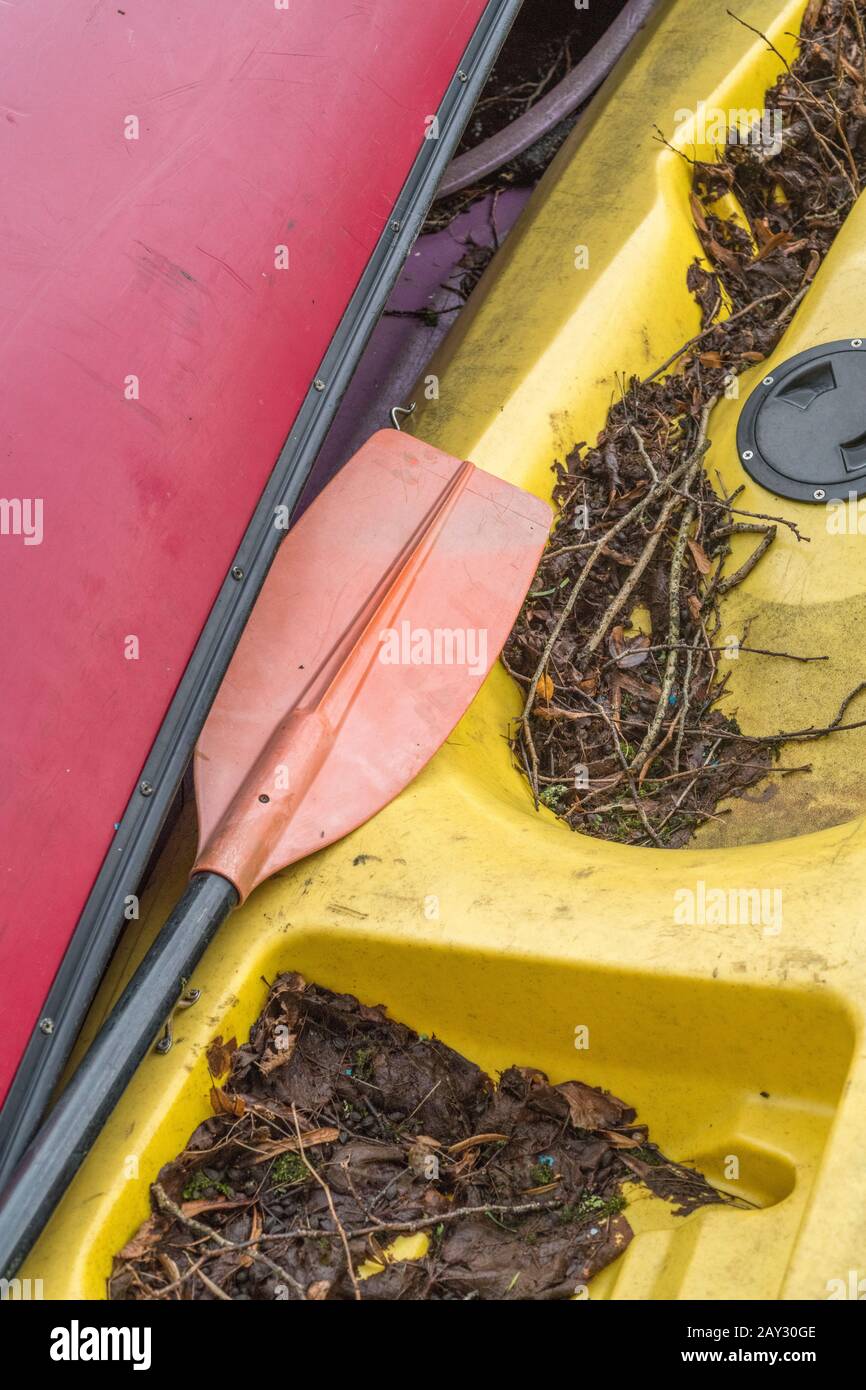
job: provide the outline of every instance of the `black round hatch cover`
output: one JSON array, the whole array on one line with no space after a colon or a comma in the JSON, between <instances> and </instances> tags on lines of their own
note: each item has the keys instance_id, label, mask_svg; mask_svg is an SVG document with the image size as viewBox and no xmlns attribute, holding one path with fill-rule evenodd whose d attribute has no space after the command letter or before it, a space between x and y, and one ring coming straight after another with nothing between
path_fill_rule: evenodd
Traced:
<instances>
[{"instance_id":1,"label":"black round hatch cover","mask_svg":"<svg viewBox=\"0 0 866 1390\"><path fill-rule=\"evenodd\" d=\"M775 368L750 394L739 416L737 443L742 466L757 482L778 496L824 504L866 492L866 339L854 338L821 345L792 357Z\"/></svg>"}]
</instances>

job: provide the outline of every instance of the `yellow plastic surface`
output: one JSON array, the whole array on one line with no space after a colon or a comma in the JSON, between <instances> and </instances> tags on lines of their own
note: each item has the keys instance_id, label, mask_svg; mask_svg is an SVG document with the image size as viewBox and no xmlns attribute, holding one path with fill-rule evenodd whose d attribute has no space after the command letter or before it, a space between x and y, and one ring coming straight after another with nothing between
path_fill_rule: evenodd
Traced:
<instances>
[{"instance_id":1,"label":"yellow plastic surface","mask_svg":"<svg viewBox=\"0 0 866 1390\"><path fill-rule=\"evenodd\" d=\"M399 1236L382 1251L385 1263L374 1259L367 1260L358 1267L357 1272L359 1279L365 1280L383 1272L387 1264L405 1261L421 1260L426 1255L430 1244L428 1235L419 1234Z\"/></svg>"},{"instance_id":2,"label":"yellow plastic surface","mask_svg":"<svg viewBox=\"0 0 866 1390\"><path fill-rule=\"evenodd\" d=\"M861 748L855 736L807 753L823 771L783 786L772 805L734 806L723 845L666 851L626 848L571 834L546 811L536 814L502 737L519 698L506 673L497 668L447 744L417 780L368 826L260 888L223 928L194 977L203 1000L178 1018L173 1052L146 1059L22 1274L43 1279L46 1297L103 1298L112 1257L148 1213L148 1184L209 1111L205 1049L215 1034L243 1039L266 998L265 979L287 969L387 1006L394 1017L450 1043L493 1072L515 1062L604 1086L634 1105L661 1147L757 1203L754 1209L710 1208L682 1221L655 1199L635 1198L626 1213L638 1234L622 1259L593 1281L592 1298L824 1298L855 1270L866 1276L866 1059L864 1055L866 830L859 814ZM439 377L438 400L419 400L417 432L442 447L547 496L551 461L601 429L620 372L648 373L699 327L684 272L699 248L688 213L688 168L654 139L654 124L671 136L677 111L698 106L758 107L780 64L756 36L704 0L676 0L660 13L560 153L431 371ZM754 644L832 653L834 670L739 665L735 681L751 728L831 716L839 693L861 669L866 554L862 543L829 544L820 509L799 508L815 540L806 555L782 539L736 599L757 612ZM783 342L782 355L866 329L866 208L860 204ZM92 1032L183 886L195 845L188 810L165 850L141 923L131 924L89 1025ZM675 894L702 881L711 889L782 889L783 924L683 925L675 920ZM803 1L741 0L736 9L790 55ZM741 481L732 439L737 402L723 402L712 421L713 463ZM770 512L779 506L751 483L745 505ZM575 247L588 247L589 267L575 269Z\"/></svg>"}]
</instances>

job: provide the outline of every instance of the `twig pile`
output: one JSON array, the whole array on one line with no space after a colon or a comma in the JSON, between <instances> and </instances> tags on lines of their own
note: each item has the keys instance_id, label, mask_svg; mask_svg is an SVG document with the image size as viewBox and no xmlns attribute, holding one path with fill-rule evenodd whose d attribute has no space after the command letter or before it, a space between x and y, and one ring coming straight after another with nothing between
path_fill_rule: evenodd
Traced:
<instances>
[{"instance_id":1,"label":"twig pile","mask_svg":"<svg viewBox=\"0 0 866 1390\"><path fill-rule=\"evenodd\" d=\"M799 56L784 74L767 96L763 138L781 117L781 140L731 138L717 164L689 161L693 168L692 211L705 259L692 263L687 282L702 309L701 331L643 381L629 380L594 447L578 444L556 471L557 525L502 660L527 693L512 745L536 798L584 833L634 844L679 847L727 799L768 775L807 771L809 767L773 767L781 745L793 738L807 740L844 727L843 714L861 686L849 693L831 725L749 739L718 706L726 687L720 601L760 562L782 525L806 542L790 519L748 513L715 489L704 467L709 413L737 374L765 358L776 345L861 189L866 169L866 43L862 0L812 0L804 18ZM756 547L735 572L724 572L732 536L754 532ZM734 196L742 219L721 217L713 208L724 194ZM821 655L762 651L767 659L825 660ZM741 633L739 650L755 651Z\"/></svg>"},{"instance_id":2,"label":"twig pile","mask_svg":"<svg viewBox=\"0 0 866 1390\"><path fill-rule=\"evenodd\" d=\"M209 1052L212 1072L231 1075L210 1094L215 1115L198 1127L180 1158L164 1167L152 1189L154 1213L115 1259L109 1294L116 1299L227 1300L565 1299L624 1250L633 1235L625 1215L624 1182L636 1183L673 1204L675 1215L735 1199L711 1186L699 1172L669 1161L650 1140L631 1109L608 1093L573 1080L553 1087L541 1071L511 1067L496 1086L477 1066L443 1044L387 1019L385 1013L286 974L277 979L246 1047L216 1039ZM427 1250L394 1247L399 1236L425 1236Z\"/></svg>"}]
</instances>

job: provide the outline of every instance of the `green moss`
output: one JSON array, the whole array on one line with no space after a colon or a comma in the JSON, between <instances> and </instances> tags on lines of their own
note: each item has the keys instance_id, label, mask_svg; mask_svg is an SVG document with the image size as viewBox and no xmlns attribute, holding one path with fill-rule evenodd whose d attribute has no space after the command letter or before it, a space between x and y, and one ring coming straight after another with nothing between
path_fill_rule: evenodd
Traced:
<instances>
[{"instance_id":1,"label":"green moss","mask_svg":"<svg viewBox=\"0 0 866 1390\"><path fill-rule=\"evenodd\" d=\"M552 810L556 811L559 807L564 798L568 796L569 792L568 787L563 784L556 784L542 790L539 794L539 798L540 802Z\"/></svg>"},{"instance_id":2,"label":"green moss","mask_svg":"<svg viewBox=\"0 0 866 1390\"><path fill-rule=\"evenodd\" d=\"M223 1181L216 1181L208 1177L202 1169L198 1169L191 1177L182 1190L183 1200L188 1201L198 1200L214 1192L218 1193L228 1198L233 1196L233 1191L229 1184Z\"/></svg>"},{"instance_id":3,"label":"green moss","mask_svg":"<svg viewBox=\"0 0 866 1390\"><path fill-rule=\"evenodd\" d=\"M562 1223L579 1222L589 1218L600 1219L617 1214L627 1206L626 1200L620 1193L606 1199L595 1193L585 1193L578 1201L563 1207L559 1214L559 1218Z\"/></svg>"},{"instance_id":4,"label":"green moss","mask_svg":"<svg viewBox=\"0 0 866 1390\"><path fill-rule=\"evenodd\" d=\"M634 1156L651 1166L663 1166L665 1161L655 1148L647 1146L642 1146L633 1151Z\"/></svg>"},{"instance_id":5,"label":"green moss","mask_svg":"<svg viewBox=\"0 0 866 1390\"><path fill-rule=\"evenodd\" d=\"M307 1166L298 1154L291 1152L286 1152L275 1160L271 1170L271 1182L273 1187L292 1186L304 1181L309 1177Z\"/></svg>"},{"instance_id":6,"label":"green moss","mask_svg":"<svg viewBox=\"0 0 866 1390\"><path fill-rule=\"evenodd\" d=\"M530 1171L531 1186L536 1187L550 1184L555 1176L554 1167L552 1163L537 1162Z\"/></svg>"},{"instance_id":7,"label":"green moss","mask_svg":"<svg viewBox=\"0 0 866 1390\"><path fill-rule=\"evenodd\" d=\"M374 1055L372 1049L368 1047L358 1047L354 1053L352 1065L352 1075L363 1081L368 1081L372 1080Z\"/></svg>"}]
</instances>

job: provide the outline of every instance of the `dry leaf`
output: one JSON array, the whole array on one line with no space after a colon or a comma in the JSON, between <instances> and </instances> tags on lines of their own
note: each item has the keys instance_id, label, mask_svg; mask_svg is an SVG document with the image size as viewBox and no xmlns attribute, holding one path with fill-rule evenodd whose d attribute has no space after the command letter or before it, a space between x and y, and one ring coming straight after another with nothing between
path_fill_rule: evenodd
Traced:
<instances>
[{"instance_id":1,"label":"dry leaf","mask_svg":"<svg viewBox=\"0 0 866 1390\"><path fill-rule=\"evenodd\" d=\"M791 233L787 231L783 231L774 234L766 241L755 256L752 263L757 264L765 259L781 246L786 244L791 241Z\"/></svg>"},{"instance_id":2,"label":"dry leaf","mask_svg":"<svg viewBox=\"0 0 866 1390\"><path fill-rule=\"evenodd\" d=\"M687 603L691 614L695 622L700 622L702 613L702 605L700 600L694 593L687 596Z\"/></svg>"},{"instance_id":3,"label":"dry leaf","mask_svg":"<svg viewBox=\"0 0 866 1390\"><path fill-rule=\"evenodd\" d=\"M649 636L643 633L638 633L635 637L628 639L623 639L623 629L619 627L612 630L608 642L608 649L614 658L619 669L633 668L643 663L647 658L651 640Z\"/></svg>"},{"instance_id":4,"label":"dry leaf","mask_svg":"<svg viewBox=\"0 0 866 1390\"><path fill-rule=\"evenodd\" d=\"M771 229L768 221L766 217L754 219L753 226L760 246L766 245L772 238L774 234Z\"/></svg>"},{"instance_id":5,"label":"dry leaf","mask_svg":"<svg viewBox=\"0 0 866 1390\"><path fill-rule=\"evenodd\" d=\"M617 687L621 690L625 690L639 698L656 701L660 698L661 692L660 687L654 682L643 681L618 671L615 678Z\"/></svg>"},{"instance_id":6,"label":"dry leaf","mask_svg":"<svg viewBox=\"0 0 866 1390\"><path fill-rule=\"evenodd\" d=\"M539 679L537 686L537 691L541 699L548 702L553 698L555 688L553 679L549 675L545 673Z\"/></svg>"},{"instance_id":7,"label":"dry leaf","mask_svg":"<svg viewBox=\"0 0 866 1390\"><path fill-rule=\"evenodd\" d=\"M719 243L714 238L710 238L707 244L708 249L715 261L733 272L738 272L740 268L738 258L730 251Z\"/></svg>"},{"instance_id":8,"label":"dry leaf","mask_svg":"<svg viewBox=\"0 0 866 1390\"><path fill-rule=\"evenodd\" d=\"M441 1142L425 1135L418 1135L409 1147L407 1154L407 1162L410 1169L416 1176L424 1178L429 1177L430 1160L441 1147Z\"/></svg>"},{"instance_id":9,"label":"dry leaf","mask_svg":"<svg viewBox=\"0 0 866 1390\"><path fill-rule=\"evenodd\" d=\"M262 1145L250 1162L253 1166L273 1159L286 1152L298 1152L298 1142L296 1137L266 1143ZM322 1127L302 1133L302 1137L304 1149L327 1143L332 1143L338 1140L340 1131L333 1127Z\"/></svg>"},{"instance_id":10,"label":"dry leaf","mask_svg":"<svg viewBox=\"0 0 866 1390\"><path fill-rule=\"evenodd\" d=\"M701 232L708 233L708 226L704 212L703 205L694 192L690 192L690 204L693 220Z\"/></svg>"},{"instance_id":11,"label":"dry leaf","mask_svg":"<svg viewBox=\"0 0 866 1390\"><path fill-rule=\"evenodd\" d=\"M142 1258L161 1240L164 1234L164 1223L161 1217L155 1215L148 1218L135 1235L123 1248L119 1254L118 1259L122 1261L129 1260L133 1261Z\"/></svg>"},{"instance_id":12,"label":"dry leaf","mask_svg":"<svg viewBox=\"0 0 866 1390\"><path fill-rule=\"evenodd\" d=\"M332 1284L326 1280L321 1280L313 1283L308 1286L306 1293L307 1299L313 1301L321 1301L326 1300Z\"/></svg>"},{"instance_id":13,"label":"dry leaf","mask_svg":"<svg viewBox=\"0 0 866 1390\"><path fill-rule=\"evenodd\" d=\"M698 541L689 538L687 543L698 571L703 575L708 575L712 568L712 564L703 548Z\"/></svg>"},{"instance_id":14,"label":"dry leaf","mask_svg":"<svg viewBox=\"0 0 866 1390\"><path fill-rule=\"evenodd\" d=\"M263 1227L262 1219L259 1207L255 1205L252 1210L251 1219L251 1227L248 1239L253 1243L249 1250L240 1255L239 1263L246 1268L250 1267L254 1261L254 1256L257 1251L259 1238L262 1233Z\"/></svg>"},{"instance_id":15,"label":"dry leaf","mask_svg":"<svg viewBox=\"0 0 866 1390\"><path fill-rule=\"evenodd\" d=\"M505 1133L490 1132L478 1134L466 1139L457 1142L449 1147L447 1152L452 1155L458 1154L471 1147L478 1146L485 1143L500 1142L507 1141L508 1137Z\"/></svg>"},{"instance_id":16,"label":"dry leaf","mask_svg":"<svg viewBox=\"0 0 866 1390\"><path fill-rule=\"evenodd\" d=\"M553 1088L564 1096L568 1104L572 1124L577 1128L589 1130L615 1129L634 1120L634 1111L613 1095L577 1081L568 1081Z\"/></svg>"},{"instance_id":17,"label":"dry leaf","mask_svg":"<svg viewBox=\"0 0 866 1390\"><path fill-rule=\"evenodd\" d=\"M303 994L307 987L304 977L299 972L290 972L279 978L272 991L269 1002L271 1003L286 993L294 996Z\"/></svg>"},{"instance_id":18,"label":"dry leaf","mask_svg":"<svg viewBox=\"0 0 866 1390\"><path fill-rule=\"evenodd\" d=\"M245 1113L246 1106L242 1096L230 1094L220 1087L212 1086L210 1093L211 1107L216 1115L225 1114L239 1117Z\"/></svg>"},{"instance_id":19,"label":"dry leaf","mask_svg":"<svg viewBox=\"0 0 866 1390\"><path fill-rule=\"evenodd\" d=\"M615 1130L599 1130L598 1133L608 1140L613 1147L624 1149L642 1148L646 1143L648 1138L646 1130L635 1135Z\"/></svg>"},{"instance_id":20,"label":"dry leaf","mask_svg":"<svg viewBox=\"0 0 866 1390\"><path fill-rule=\"evenodd\" d=\"M637 562L635 558L629 556L606 545L602 549L600 553L613 560L617 563L626 567L633 567Z\"/></svg>"},{"instance_id":21,"label":"dry leaf","mask_svg":"<svg viewBox=\"0 0 866 1390\"><path fill-rule=\"evenodd\" d=\"M185 1216L193 1217L208 1211L218 1210L222 1211L243 1208L250 1205L252 1198L244 1198L231 1200L222 1198L213 1199L203 1198L180 1203L180 1210Z\"/></svg>"},{"instance_id":22,"label":"dry leaf","mask_svg":"<svg viewBox=\"0 0 866 1390\"><path fill-rule=\"evenodd\" d=\"M824 0L809 0L802 22L802 28L807 31L814 29L824 4Z\"/></svg>"},{"instance_id":23,"label":"dry leaf","mask_svg":"<svg viewBox=\"0 0 866 1390\"><path fill-rule=\"evenodd\" d=\"M294 1053L298 1035L293 1032L282 1038L280 1047L271 1048L269 1045L258 1060L258 1065L263 1074L268 1075L290 1061Z\"/></svg>"},{"instance_id":24,"label":"dry leaf","mask_svg":"<svg viewBox=\"0 0 866 1390\"><path fill-rule=\"evenodd\" d=\"M423 1134L419 1134L414 1137L413 1142L419 1143L431 1149L438 1149L442 1147L441 1142L431 1136Z\"/></svg>"},{"instance_id":25,"label":"dry leaf","mask_svg":"<svg viewBox=\"0 0 866 1390\"><path fill-rule=\"evenodd\" d=\"M159 1251L157 1254L158 1261L169 1276L170 1281L177 1283L180 1279L180 1271L174 1260L164 1251Z\"/></svg>"},{"instance_id":26,"label":"dry leaf","mask_svg":"<svg viewBox=\"0 0 866 1390\"><path fill-rule=\"evenodd\" d=\"M208 1067L212 1077L216 1079L226 1074L230 1070L232 1056L237 1049L237 1041L235 1037L224 1043L221 1035L217 1035L208 1047L206 1055Z\"/></svg>"}]
</instances>

